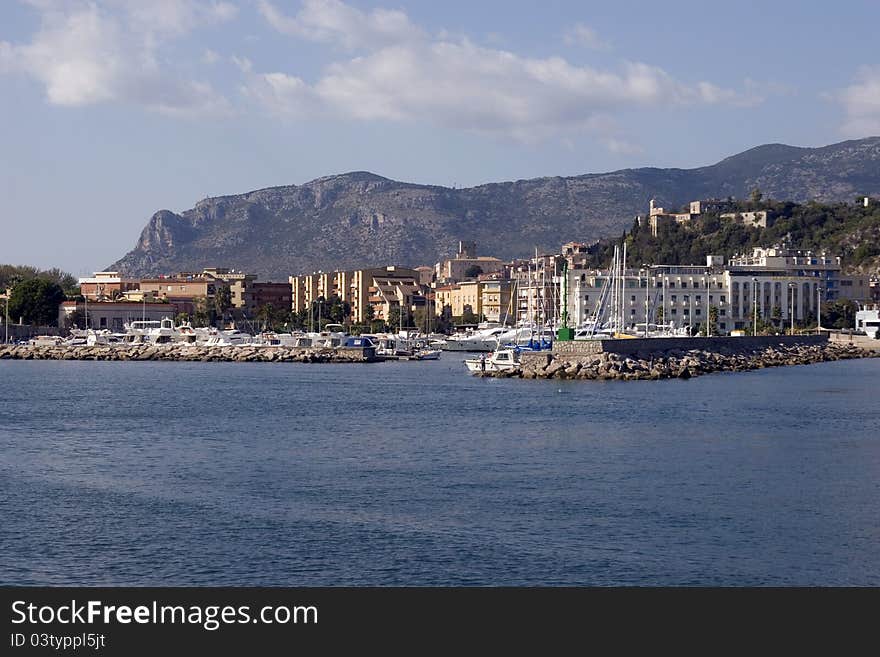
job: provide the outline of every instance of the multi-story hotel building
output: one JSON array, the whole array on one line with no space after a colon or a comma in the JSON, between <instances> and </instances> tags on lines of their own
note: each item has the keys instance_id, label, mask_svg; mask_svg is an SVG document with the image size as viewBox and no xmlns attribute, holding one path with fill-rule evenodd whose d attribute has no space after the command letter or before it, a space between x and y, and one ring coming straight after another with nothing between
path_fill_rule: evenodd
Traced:
<instances>
[{"instance_id":1,"label":"multi-story hotel building","mask_svg":"<svg viewBox=\"0 0 880 657\"><path fill-rule=\"evenodd\" d=\"M841 276L840 258L774 247L754 249L752 255L734 257L727 265L719 256L708 256L706 266L674 265L653 265L639 269L628 269L624 278L623 291L624 324L633 325L647 321L695 328L706 321L710 307L716 307L718 313L716 329L721 334L751 326L756 318L763 321L777 320L787 326L793 317L798 324L816 320L820 304L841 298L860 299L869 295L867 278ZM567 272L567 309L572 322L580 326L592 319L603 295L603 290L610 276L608 272L573 269Z\"/></svg>"}]
</instances>

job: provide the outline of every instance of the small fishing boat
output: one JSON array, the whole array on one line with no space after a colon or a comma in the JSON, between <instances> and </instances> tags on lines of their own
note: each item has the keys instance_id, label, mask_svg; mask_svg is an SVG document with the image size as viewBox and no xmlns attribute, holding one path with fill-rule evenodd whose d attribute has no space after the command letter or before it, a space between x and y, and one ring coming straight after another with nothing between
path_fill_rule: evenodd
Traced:
<instances>
[{"instance_id":1,"label":"small fishing boat","mask_svg":"<svg viewBox=\"0 0 880 657\"><path fill-rule=\"evenodd\" d=\"M492 372L513 370L520 366L519 353L517 349L500 349L477 358L467 359L464 362L470 372Z\"/></svg>"}]
</instances>

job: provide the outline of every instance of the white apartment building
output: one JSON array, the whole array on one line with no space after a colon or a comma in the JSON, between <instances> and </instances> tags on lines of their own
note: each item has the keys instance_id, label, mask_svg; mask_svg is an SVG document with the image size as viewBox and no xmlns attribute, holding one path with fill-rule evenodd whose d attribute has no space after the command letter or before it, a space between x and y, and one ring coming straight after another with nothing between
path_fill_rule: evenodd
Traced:
<instances>
[{"instance_id":1,"label":"white apartment building","mask_svg":"<svg viewBox=\"0 0 880 657\"><path fill-rule=\"evenodd\" d=\"M820 304L840 298L864 298L867 282L860 286L857 279L840 276L840 258L775 247L769 249L756 248L751 255L733 258L727 265L719 256L708 256L706 266L656 265L626 271L623 288L624 322L631 326L645 322L671 324L676 327L697 327L706 320L711 306L718 310L716 329L720 335L751 326L756 318L768 321L775 319L787 327L793 314L797 324L815 320ZM567 298L569 317L577 327L592 319L609 276L608 272L572 269L568 273Z\"/></svg>"}]
</instances>

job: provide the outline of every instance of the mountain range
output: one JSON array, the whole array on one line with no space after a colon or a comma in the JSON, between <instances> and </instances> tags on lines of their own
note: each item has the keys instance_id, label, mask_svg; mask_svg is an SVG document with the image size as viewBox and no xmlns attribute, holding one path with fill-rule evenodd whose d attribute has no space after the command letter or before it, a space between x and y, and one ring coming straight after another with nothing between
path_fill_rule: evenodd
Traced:
<instances>
[{"instance_id":1,"label":"mountain range","mask_svg":"<svg viewBox=\"0 0 880 657\"><path fill-rule=\"evenodd\" d=\"M161 209L150 218L134 249L107 269L131 276L145 276L223 266L258 274L262 280L286 280L288 275L389 264L414 266L433 263L454 253L459 240L477 241L480 253L510 259L540 252L557 252L562 242L586 242L618 234L632 225L635 215L646 213L650 199L667 208L677 208L691 200L713 198L745 198L756 187L768 198L796 201L852 201L859 195L880 196L880 136L808 149L779 144L762 145L700 169L641 168L569 177L547 177L456 188L399 182L364 171L322 177L304 184L268 188L241 194L204 199L181 214Z\"/></svg>"}]
</instances>

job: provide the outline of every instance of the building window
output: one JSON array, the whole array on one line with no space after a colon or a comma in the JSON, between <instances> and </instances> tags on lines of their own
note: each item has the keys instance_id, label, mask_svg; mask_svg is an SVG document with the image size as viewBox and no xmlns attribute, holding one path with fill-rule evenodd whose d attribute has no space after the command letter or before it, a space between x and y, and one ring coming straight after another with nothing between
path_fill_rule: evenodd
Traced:
<instances>
[{"instance_id":1,"label":"building window","mask_svg":"<svg viewBox=\"0 0 880 657\"><path fill-rule=\"evenodd\" d=\"M682 289L683 288L687 288L688 286L687 281L683 281L681 284Z\"/></svg>"},{"instance_id":2,"label":"building window","mask_svg":"<svg viewBox=\"0 0 880 657\"><path fill-rule=\"evenodd\" d=\"M671 295L671 302L673 302L673 303L677 301L677 295Z\"/></svg>"},{"instance_id":3,"label":"building window","mask_svg":"<svg viewBox=\"0 0 880 657\"><path fill-rule=\"evenodd\" d=\"M697 308L695 311L695 315L698 316L702 315L701 314L701 309Z\"/></svg>"},{"instance_id":4,"label":"building window","mask_svg":"<svg viewBox=\"0 0 880 657\"><path fill-rule=\"evenodd\" d=\"M725 303L726 301L726 297L725 295L721 295L720 297L720 301L721 303Z\"/></svg>"},{"instance_id":5,"label":"building window","mask_svg":"<svg viewBox=\"0 0 880 657\"><path fill-rule=\"evenodd\" d=\"M677 314L677 309L673 308L671 311L672 316Z\"/></svg>"},{"instance_id":6,"label":"building window","mask_svg":"<svg viewBox=\"0 0 880 657\"><path fill-rule=\"evenodd\" d=\"M720 316L726 316L726 309L720 309L719 312Z\"/></svg>"}]
</instances>

